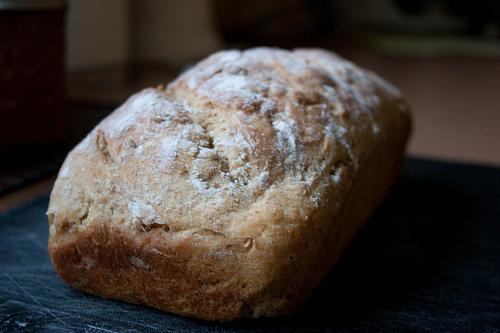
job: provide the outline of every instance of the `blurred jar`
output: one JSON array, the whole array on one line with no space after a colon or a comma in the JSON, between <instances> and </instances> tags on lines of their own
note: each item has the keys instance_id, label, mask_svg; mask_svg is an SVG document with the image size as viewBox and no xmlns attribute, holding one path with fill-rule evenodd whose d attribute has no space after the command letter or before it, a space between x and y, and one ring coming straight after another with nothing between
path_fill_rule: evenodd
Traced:
<instances>
[{"instance_id":1,"label":"blurred jar","mask_svg":"<svg viewBox=\"0 0 500 333\"><path fill-rule=\"evenodd\" d=\"M0 151L27 148L41 147L62 141L64 131L66 110L65 99L65 36L64 32L65 22L66 3L62 0L0 0Z\"/></svg>"}]
</instances>

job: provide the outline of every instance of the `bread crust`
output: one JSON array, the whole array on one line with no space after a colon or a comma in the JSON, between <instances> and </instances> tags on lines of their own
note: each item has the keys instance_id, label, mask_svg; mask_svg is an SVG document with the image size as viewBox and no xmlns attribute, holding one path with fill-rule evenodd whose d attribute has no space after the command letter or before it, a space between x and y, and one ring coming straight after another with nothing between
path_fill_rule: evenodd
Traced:
<instances>
[{"instance_id":1,"label":"bread crust","mask_svg":"<svg viewBox=\"0 0 500 333\"><path fill-rule=\"evenodd\" d=\"M376 75L357 66L328 51L313 49L286 50L267 48L219 52L202 61L166 87L148 88L136 94L98 125L67 157L55 183L47 213L50 225L49 252L53 265L62 279L75 288L100 296L153 307L182 315L211 320L227 321L242 317L265 317L291 313L306 300L332 267L358 231L369 219L397 179L404 159L404 150L411 126L409 111L399 91Z\"/></svg>"}]
</instances>

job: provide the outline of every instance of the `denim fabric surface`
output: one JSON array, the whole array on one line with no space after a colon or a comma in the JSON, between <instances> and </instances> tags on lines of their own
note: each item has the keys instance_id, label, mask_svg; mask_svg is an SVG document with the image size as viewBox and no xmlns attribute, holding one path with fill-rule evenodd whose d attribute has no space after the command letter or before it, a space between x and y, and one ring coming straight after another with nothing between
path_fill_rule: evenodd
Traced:
<instances>
[{"instance_id":1,"label":"denim fabric surface","mask_svg":"<svg viewBox=\"0 0 500 333\"><path fill-rule=\"evenodd\" d=\"M500 332L500 169L410 158L398 183L380 209L358 236L339 262L305 305L292 315L270 319L244 320L227 323L213 323L185 318L148 308L99 298L74 290L59 279L52 267L47 251L48 223L45 214L48 203L48 195L0 215L0 332Z\"/></svg>"}]
</instances>

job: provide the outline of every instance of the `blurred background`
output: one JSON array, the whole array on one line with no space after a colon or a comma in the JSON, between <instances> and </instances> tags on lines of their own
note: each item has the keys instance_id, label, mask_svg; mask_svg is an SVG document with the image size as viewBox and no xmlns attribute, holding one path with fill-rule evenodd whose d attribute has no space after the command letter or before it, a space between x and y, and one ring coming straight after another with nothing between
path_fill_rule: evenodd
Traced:
<instances>
[{"instance_id":1,"label":"blurred background","mask_svg":"<svg viewBox=\"0 0 500 333\"><path fill-rule=\"evenodd\" d=\"M184 69L215 51L231 48L241 49L261 45L289 48L302 47L320 47L332 50L362 66L380 74L402 90L414 113L414 131L409 147L409 156L500 166L500 0L280 0L66 0L0 0L0 152L2 160L0 168L0 196L19 187L54 175L66 153L103 118L135 92L147 87L168 83Z\"/></svg>"}]
</instances>

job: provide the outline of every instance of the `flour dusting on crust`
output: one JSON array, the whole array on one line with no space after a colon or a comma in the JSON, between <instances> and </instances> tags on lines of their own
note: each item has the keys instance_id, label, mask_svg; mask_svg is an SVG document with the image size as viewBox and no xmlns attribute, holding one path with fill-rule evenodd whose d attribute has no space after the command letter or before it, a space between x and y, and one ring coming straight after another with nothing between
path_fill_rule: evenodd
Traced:
<instances>
[{"instance_id":1,"label":"flour dusting on crust","mask_svg":"<svg viewBox=\"0 0 500 333\"><path fill-rule=\"evenodd\" d=\"M195 215L209 217L216 208L222 221L236 211L265 199L267 191L277 185L302 188L308 193L314 206L329 185L349 182L349 178L343 170L355 170L359 157L368 154L357 143L376 139L382 130L378 117L381 90L394 95L390 98L400 98L399 92L380 78L329 52L318 50L297 50L292 52L267 48L257 48L246 51L225 51L213 55L186 72L164 89L147 89L135 95L99 126L101 151L110 163L110 173L116 176L117 193L141 192L142 201L131 200L127 208L131 216L150 221L154 220L163 221L162 212L179 212L178 218L189 224L189 217L180 213L189 210ZM163 192L160 206L155 199L158 191ZM66 167L60 177L66 177L72 171ZM94 141L88 138L85 144L92 145ZM400 104L400 111L405 112L404 104Z\"/></svg>"},{"instance_id":2,"label":"flour dusting on crust","mask_svg":"<svg viewBox=\"0 0 500 333\"><path fill-rule=\"evenodd\" d=\"M404 146L410 130L409 113L399 92L382 79L327 51L308 49L290 51L268 48L257 48L244 51L227 51L216 53L182 74L166 87L148 88L134 95L99 124L68 156L55 183L47 213L50 225L49 252L56 271L70 285L96 295L154 307L162 310L209 320L231 320L242 317L267 317L290 313L305 301L335 263L359 229L364 225L396 180L404 158Z\"/></svg>"}]
</instances>

